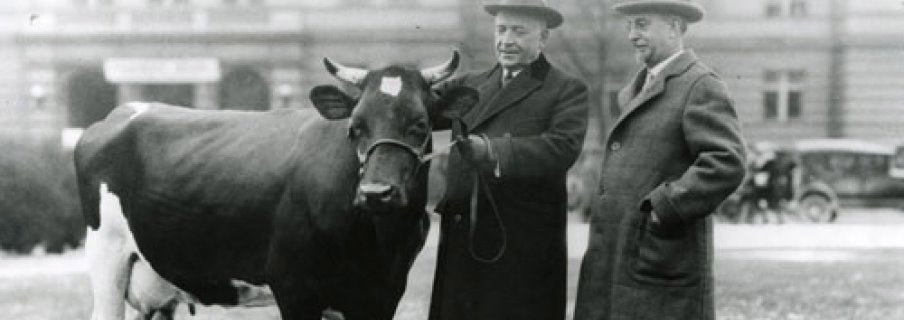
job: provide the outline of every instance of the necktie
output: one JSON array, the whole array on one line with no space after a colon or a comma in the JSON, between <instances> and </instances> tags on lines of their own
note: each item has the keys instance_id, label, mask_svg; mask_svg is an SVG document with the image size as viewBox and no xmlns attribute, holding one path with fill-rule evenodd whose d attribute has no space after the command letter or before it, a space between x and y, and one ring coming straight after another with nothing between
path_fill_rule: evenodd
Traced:
<instances>
[{"instance_id":1,"label":"necktie","mask_svg":"<svg viewBox=\"0 0 904 320\"><path fill-rule=\"evenodd\" d=\"M641 90L641 92L644 92L648 90L652 85L653 80L654 76L648 69L647 71L645 80Z\"/></svg>"},{"instance_id":2,"label":"necktie","mask_svg":"<svg viewBox=\"0 0 904 320\"><path fill-rule=\"evenodd\" d=\"M502 81L502 85L503 87L507 85L514 77L514 73L510 71L506 70L504 73Z\"/></svg>"},{"instance_id":3,"label":"necktie","mask_svg":"<svg viewBox=\"0 0 904 320\"><path fill-rule=\"evenodd\" d=\"M513 80L517 75L518 71L520 71L520 69L503 69L503 74L502 85L503 87Z\"/></svg>"}]
</instances>

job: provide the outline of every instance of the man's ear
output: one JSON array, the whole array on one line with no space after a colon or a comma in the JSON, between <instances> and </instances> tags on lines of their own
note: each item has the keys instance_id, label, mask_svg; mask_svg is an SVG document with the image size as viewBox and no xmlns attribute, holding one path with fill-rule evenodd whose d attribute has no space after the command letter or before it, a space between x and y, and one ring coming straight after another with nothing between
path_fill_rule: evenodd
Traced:
<instances>
[{"instance_id":1,"label":"man's ear","mask_svg":"<svg viewBox=\"0 0 904 320\"><path fill-rule=\"evenodd\" d=\"M464 86L458 86L460 87L455 87L445 92L436 103L434 111L443 117L450 120L459 119L471 109L479 100L479 95L478 91L472 88Z\"/></svg>"},{"instance_id":2,"label":"man's ear","mask_svg":"<svg viewBox=\"0 0 904 320\"><path fill-rule=\"evenodd\" d=\"M353 109L357 102L352 98L344 93L334 85L321 85L312 89L310 93L310 98L318 112L325 118L331 120L335 120L348 118L351 114Z\"/></svg>"}]
</instances>

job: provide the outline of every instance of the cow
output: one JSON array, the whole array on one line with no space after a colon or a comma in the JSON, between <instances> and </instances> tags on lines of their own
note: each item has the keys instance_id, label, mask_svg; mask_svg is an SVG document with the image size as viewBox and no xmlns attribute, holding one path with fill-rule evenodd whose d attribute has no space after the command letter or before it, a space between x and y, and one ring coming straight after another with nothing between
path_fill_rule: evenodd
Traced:
<instances>
[{"instance_id":1,"label":"cow","mask_svg":"<svg viewBox=\"0 0 904 320\"><path fill-rule=\"evenodd\" d=\"M416 70L393 66L372 70L349 67L324 58L324 66L335 78L360 90L360 95L350 96L334 85L319 85L309 92L314 108L282 109L263 112L198 110L145 102L126 103L114 109L105 119L89 127L78 141L74 154L79 194L89 234L87 242L94 298L92 320L123 319L126 299L144 319L169 318L177 303L235 306L253 303L270 291L283 319L320 319L325 310L334 310L346 319L391 319L406 286L407 276L414 259L423 246L429 226L425 208L428 160L431 149L431 124L444 122L442 115L449 110L465 110L478 101L475 89L460 87L438 95L430 88L453 74L459 63L458 52L440 66ZM119 206L102 204L102 186L117 197Z\"/></svg>"}]
</instances>

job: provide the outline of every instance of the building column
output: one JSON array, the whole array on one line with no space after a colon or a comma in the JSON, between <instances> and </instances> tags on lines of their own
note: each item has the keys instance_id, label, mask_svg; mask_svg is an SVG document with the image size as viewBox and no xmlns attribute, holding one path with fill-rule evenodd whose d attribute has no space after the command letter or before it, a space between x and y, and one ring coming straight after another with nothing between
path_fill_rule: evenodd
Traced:
<instances>
[{"instance_id":1,"label":"building column","mask_svg":"<svg viewBox=\"0 0 904 320\"><path fill-rule=\"evenodd\" d=\"M844 66L846 47L844 29L846 25L847 9L847 1L843 0L831 0L830 4L831 12L830 27L831 47L829 63L829 90L827 132L827 136L831 138L839 138L845 136L845 89L846 91Z\"/></svg>"},{"instance_id":2,"label":"building column","mask_svg":"<svg viewBox=\"0 0 904 320\"><path fill-rule=\"evenodd\" d=\"M300 68L278 67L271 72L271 104L270 109L287 108L301 108L302 104L302 99L308 98L302 95L301 86L302 75Z\"/></svg>"},{"instance_id":3,"label":"building column","mask_svg":"<svg viewBox=\"0 0 904 320\"><path fill-rule=\"evenodd\" d=\"M210 110L215 109L219 109L218 94L218 87L216 83L199 83L195 84L194 97L194 105L196 109L206 109Z\"/></svg>"},{"instance_id":4,"label":"building column","mask_svg":"<svg viewBox=\"0 0 904 320\"><path fill-rule=\"evenodd\" d=\"M24 125L23 131L27 134L24 138L37 143L48 141L58 134L60 129L65 125L68 109L58 91L61 87L58 82L59 78L56 70L51 67L31 69L26 74L28 86L27 96L28 102L20 109L27 120L18 125Z\"/></svg>"},{"instance_id":5,"label":"building column","mask_svg":"<svg viewBox=\"0 0 904 320\"><path fill-rule=\"evenodd\" d=\"M137 101L141 100L141 84L125 83L121 83L117 85L117 105L121 105L128 102Z\"/></svg>"}]
</instances>

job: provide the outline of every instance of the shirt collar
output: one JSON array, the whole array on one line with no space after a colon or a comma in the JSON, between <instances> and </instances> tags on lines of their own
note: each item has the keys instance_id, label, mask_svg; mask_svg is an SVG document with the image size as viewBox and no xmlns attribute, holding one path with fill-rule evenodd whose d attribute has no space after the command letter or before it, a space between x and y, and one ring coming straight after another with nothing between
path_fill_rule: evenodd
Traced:
<instances>
[{"instance_id":1,"label":"shirt collar","mask_svg":"<svg viewBox=\"0 0 904 320\"><path fill-rule=\"evenodd\" d=\"M522 68L513 69L503 68L503 78L506 74L510 73L512 74L512 78L516 77L524 70L523 66Z\"/></svg>"},{"instance_id":2,"label":"shirt collar","mask_svg":"<svg viewBox=\"0 0 904 320\"><path fill-rule=\"evenodd\" d=\"M685 51L683 49L678 51L664 60L660 62L651 68L648 68L648 72L654 77L658 76L667 66L671 62L673 61Z\"/></svg>"}]
</instances>

